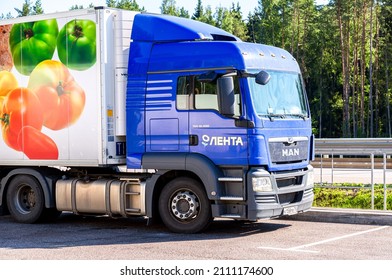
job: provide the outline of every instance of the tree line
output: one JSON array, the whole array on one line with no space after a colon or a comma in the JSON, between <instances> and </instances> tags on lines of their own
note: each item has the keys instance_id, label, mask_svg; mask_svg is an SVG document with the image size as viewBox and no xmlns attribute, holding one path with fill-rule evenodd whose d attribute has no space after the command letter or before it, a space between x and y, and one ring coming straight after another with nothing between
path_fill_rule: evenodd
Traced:
<instances>
[{"instance_id":1,"label":"tree line","mask_svg":"<svg viewBox=\"0 0 392 280\"><path fill-rule=\"evenodd\" d=\"M161 13L189 18L207 23L226 30L244 41L273 45L286 49L297 59L302 71L311 108L313 123L313 131L318 138L335 137L392 137L391 116L391 98L392 38L392 0L331 0L325 5L316 5L315 0L258 0L258 5L247 15L243 15L239 3L233 2L230 7L218 7L214 10L209 6L204 6L202 0L196 1L194 11L188 11L183 7L178 7L175 0L162 0L160 7ZM26 0L21 9L14 8L19 16L45 13L40 0L33 2ZM106 0L106 6L138 11L145 11L144 7L139 6L136 0ZM84 8L83 6L74 5L69 10ZM12 14L8 13L0 18L10 18Z\"/></svg>"}]
</instances>

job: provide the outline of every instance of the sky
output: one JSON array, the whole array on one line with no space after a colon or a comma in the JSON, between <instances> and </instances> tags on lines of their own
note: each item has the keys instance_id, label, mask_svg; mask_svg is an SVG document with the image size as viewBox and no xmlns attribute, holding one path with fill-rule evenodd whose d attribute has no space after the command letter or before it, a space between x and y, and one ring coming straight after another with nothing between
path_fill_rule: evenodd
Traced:
<instances>
[{"instance_id":1,"label":"sky","mask_svg":"<svg viewBox=\"0 0 392 280\"><path fill-rule=\"evenodd\" d=\"M67 11L71 6L78 5L82 5L87 8L91 2L96 6L106 6L106 0L40 0L45 13L50 13L58 11ZM230 8L233 2L240 4L244 18L257 7L258 0L202 0L203 7L211 6L213 12L216 7ZM0 0L0 14L6 15L9 11L15 17L17 13L14 8L21 9L25 0ZM140 7L144 7L147 12L156 13L160 13L160 6L163 0L136 0ZM176 6L180 8L183 7L188 11L191 16L194 13L197 1L195 0L176 0ZM317 0L317 3L324 4L329 0ZM35 3L35 0L30 0L31 3Z\"/></svg>"}]
</instances>

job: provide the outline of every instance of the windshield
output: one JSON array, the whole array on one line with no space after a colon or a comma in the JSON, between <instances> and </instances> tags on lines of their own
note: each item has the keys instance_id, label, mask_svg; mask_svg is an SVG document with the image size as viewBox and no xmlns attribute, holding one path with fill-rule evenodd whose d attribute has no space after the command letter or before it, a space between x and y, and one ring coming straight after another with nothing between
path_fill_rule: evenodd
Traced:
<instances>
[{"instance_id":1,"label":"windshield","mask_svg":"<svg viewBox=\"0 0 392 280\"><path fill-rule=\"evenodd\" d=\"M267 71L271 77L270 81L265 85L260 85L256 83L255 79L249 77L250 90L252 98L256 111L259 116L277 117L286 118L286 117L303 118L308 117L305 95L302 84L302 80L299 73L272 71Z\"/></svg>"}]
</instances>

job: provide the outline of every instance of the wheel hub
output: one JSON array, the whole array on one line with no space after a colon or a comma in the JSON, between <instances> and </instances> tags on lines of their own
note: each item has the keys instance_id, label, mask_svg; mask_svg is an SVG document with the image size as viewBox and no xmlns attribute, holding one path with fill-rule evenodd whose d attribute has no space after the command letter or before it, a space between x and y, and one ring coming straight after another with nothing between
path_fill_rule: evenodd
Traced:
<instances>
[{"instance_id":1,"label":"wheel hub","mask_svg":"<svg viewBox=\"0 0 392 280\"><path fill-rule=\"evenodd\" d=\"M20 212L28 213L29 212L35 207L36 201L36 195L34 191L28 186L23 186L25 187L20 188L18 192L16 204Z\"/></svg>"},{"instance_id":2,"label":"wheel hub","mask_svg":"<svg viewBox=\"0 0 392 280\"><path fill-rule=\"evenodd\" d=\"M174 196L171 203L171 208L172 212L178 219L182 220L186 220L192 218L197 215L198 208L199 204L197 201L197 197L193 194L188 191L181 191Z\"/></svg>"},{"instance_id":3,"label":"wheel hub","mask_svg":"<svg viewBox=\"0 0 392 280\"><path fill-rule=\"evenodd\" d=\"M26 205L31 208L35 206L36 199L35 194L33 191L29 191L27 195L27 201Z\"/></svg>"}]
</instances>

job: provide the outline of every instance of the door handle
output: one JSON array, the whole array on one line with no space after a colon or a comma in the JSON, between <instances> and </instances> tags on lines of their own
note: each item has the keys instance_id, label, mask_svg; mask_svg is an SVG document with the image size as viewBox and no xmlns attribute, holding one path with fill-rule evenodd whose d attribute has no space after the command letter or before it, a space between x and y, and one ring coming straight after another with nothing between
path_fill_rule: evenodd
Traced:
<instances>
[{"instance_id":1,"label":"door handle","mask_svg":"<svg viewBox=\"0 0 392 280\"><path fill-rule=\"evenodd\" d=\"M189 135L189 145L192 146L197 146L198 144L198 135Z\"/></svg>"}]
</instances>

